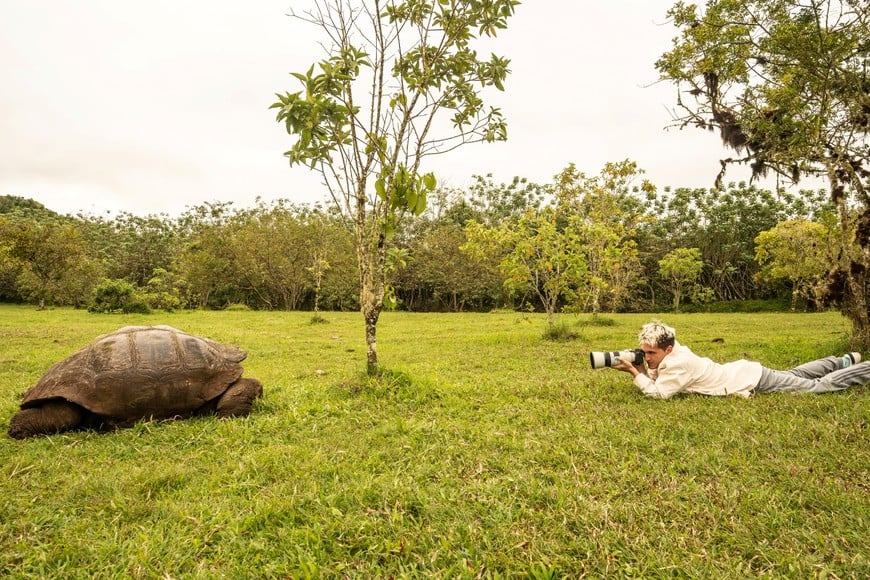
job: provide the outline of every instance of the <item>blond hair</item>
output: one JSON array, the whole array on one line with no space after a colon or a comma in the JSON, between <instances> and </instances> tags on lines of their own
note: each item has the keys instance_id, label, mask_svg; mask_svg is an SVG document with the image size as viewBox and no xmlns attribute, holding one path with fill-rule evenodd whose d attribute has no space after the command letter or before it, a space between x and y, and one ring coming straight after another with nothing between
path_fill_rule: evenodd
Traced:
<instances>
[{"instance_id":1,"label":"blond hair","mask_svg":"<svg viewBox=\"0 0 870 580\"><path fill-rule=\"evenodd\" d=\"M675 329L666 325L658 320L654 320L646 324L642 327L638 337L640 344L654 345L665 350L668 346L673 346L675 342L676 333Z\"/></svg>"}]
</instances>

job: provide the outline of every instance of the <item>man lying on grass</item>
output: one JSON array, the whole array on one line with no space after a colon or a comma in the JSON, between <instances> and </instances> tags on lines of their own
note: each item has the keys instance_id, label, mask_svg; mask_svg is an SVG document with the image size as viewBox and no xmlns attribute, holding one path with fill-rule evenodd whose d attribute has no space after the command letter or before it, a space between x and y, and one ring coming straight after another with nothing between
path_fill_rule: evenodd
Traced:
<instances>
[{"instance_id":1,"label":"man lying on grass","mask_svg":"<svg viewBox=\"0 0 870 580\"><path fill-rule=\"evenodd\" d=\"M623 360L613 365L613 369L631 373L635 383L646 396L667 399L679 393L694 393L708 395L736 395L748 397L754 393L782 392L801 393L823 393L843 390L851 386L870 383L870 362L861 363L861 353L853 352L839 357L831 356L813 361L786 371L771 370L756 362L740 360L724 364L715 363L711 359L695 355L690 349L676 341L674 329L656 320L643 326L639 334L639 341L646 365Z\"/></svg>"}]
</instances>

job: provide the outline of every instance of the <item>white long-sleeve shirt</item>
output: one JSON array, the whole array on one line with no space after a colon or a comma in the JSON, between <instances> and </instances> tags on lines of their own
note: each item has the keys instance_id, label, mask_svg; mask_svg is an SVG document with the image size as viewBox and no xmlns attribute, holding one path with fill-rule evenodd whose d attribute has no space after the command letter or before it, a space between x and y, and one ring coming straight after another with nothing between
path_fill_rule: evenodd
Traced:
<instances>
[{"instance_id":1,"label":"white long-sleeve shirt","mask_svg":"<svg viewBox=\"0 0 870 580\"><path fill-rule=\"evenodd\" d=\"M753 388L757 385L762 373L762 365L757 362L742 360L721 364L716 363L710 359L696 355L687 347L675 342L673 349L662 360L657 369L648 369L648 375L640 374L634 378L634 382L646 396L667 399L679 393L694 393L708 395L734 395L749 397Z\"/></svg>"}]
</instances>

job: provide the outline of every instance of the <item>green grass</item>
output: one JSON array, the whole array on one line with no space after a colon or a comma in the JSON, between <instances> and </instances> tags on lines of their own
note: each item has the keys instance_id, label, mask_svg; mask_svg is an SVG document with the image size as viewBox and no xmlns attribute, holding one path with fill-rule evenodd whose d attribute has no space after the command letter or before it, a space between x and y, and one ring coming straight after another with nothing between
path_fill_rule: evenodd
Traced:
<instances>
[{"instance_id":1,"label":"green grass","mask_svg":"<svg viewBox=\"0 0 870 580\"><path fill-rule=\"evenodd\" d=\"M0 305L0 426L5 430L23 392L53 364L102 334L127 324L169 324L247 349L246 374L264 382L265 395L248 418L145 423L114 433L77 432L19 441L0 435L0 576L27 578L446 577L811 577L866 578L870 573L870 393L866 386L830 396L767 395L745 399L686 396L664 402L643 398L624 373L589 369L587 351L634 347L638 327L654 315L607 315L608 325L566 315L559 320L578 336L573 340L545 340L545 317L526 314L384 314L379 325L379 354L386 371L380 380L365 379L362 322L358 313L322 313L325 323L311 324L311 314L243 311L101 316L67 309L38 312L28 307ZM696 352L723 361L745 356L773 367L785 367L847 349L847 324L838 314L660 314Z\"/></svg>"}]
</instances>

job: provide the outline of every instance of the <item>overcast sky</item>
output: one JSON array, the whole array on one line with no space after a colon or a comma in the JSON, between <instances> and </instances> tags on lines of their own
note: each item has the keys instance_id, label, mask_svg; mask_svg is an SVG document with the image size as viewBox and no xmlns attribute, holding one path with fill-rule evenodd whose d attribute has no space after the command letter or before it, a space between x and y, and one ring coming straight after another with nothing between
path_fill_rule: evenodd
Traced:
<instances>
[{"instance_id":1,"label":"overcast sky","mask_svg":"<svg viewBox=\"0 0 870 580\"><path fill-rule=\"evenodd\" d=\"M231 201L240 208L253 206L256 197L311 202L327 199L316 174L303 166L290 167L282 153L293 143L268 108L277 92L299 90L289 72L302 72L323 56L320 30L288 16L289 8L310 5L304 0L151 0L145 3L120 0L0 0L0 193L32 198L59 212L181 214L187 207L213 201ZM507 182L515 175L546 184L571 161L586 174L597 174L606 161L635 160L656 185L711 187L724 152L716 135L695 129L667 130L675 95L673 86L658 82L654 62L668 48L677 31L664 16L672 0L612 0L605 2L525 0L498 39L494 51L511 59L511 74L504 94L489 102L501 107L509 125L507 143L469 145L434 159L424 170L436 172L442 184L460 188L471 182L471 176L492 173L496 182ZM735 171L728 179L746 178Z\"/></svg>"}]
</instances>

